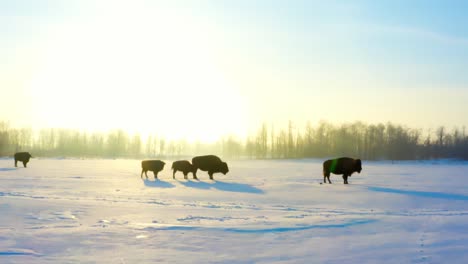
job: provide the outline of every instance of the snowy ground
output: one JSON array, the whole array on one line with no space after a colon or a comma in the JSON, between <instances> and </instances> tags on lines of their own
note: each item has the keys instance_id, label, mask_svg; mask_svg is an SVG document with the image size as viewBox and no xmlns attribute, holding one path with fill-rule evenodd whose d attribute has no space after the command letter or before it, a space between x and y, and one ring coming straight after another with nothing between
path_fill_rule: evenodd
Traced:
<instances>
[{"instance_id":1,"label":"snowy ground","mask_svg":"<svg viewBox=\"0 0 468 264\"><path fill-rule=\"evenodd\" d=\"M173 181L169 160L158 181L140 179L140 162L136 160L85 160L33 159L27 168L14 168L12 159L0 159L0 263L154 263L159 262L182 263L428 263L468 263L468 163L458 162L363 162L363 172L350 177L350 185L343 185L340 176L331 176L332 185L321 185L321 160L305 160L231 161L228 175L215 174L215 181L209 181L207 173L199 172L200 181L186 180L179 173Z\"/></svg>"}]
</instances>

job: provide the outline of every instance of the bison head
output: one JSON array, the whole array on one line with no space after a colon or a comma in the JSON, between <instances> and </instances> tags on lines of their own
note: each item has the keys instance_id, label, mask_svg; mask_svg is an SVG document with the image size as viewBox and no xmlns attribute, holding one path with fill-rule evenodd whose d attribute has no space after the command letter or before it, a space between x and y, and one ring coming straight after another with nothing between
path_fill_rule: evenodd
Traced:
<instances>
[{"instance_id":1,"label":"bison head","mask_svg":"<svg viewBox=\"0 0 468 264\"><path fill-rule=\"evenodd\" d=\"M226 162L221 162L220 165L220 172L222 172L225 176L229 171L228 166Z\"/></svg>"},{"instance_id":2,"label":"bison head","mask_svg":"<svg viewBox=\"0 0 468 264\"><path fill-rule=\"evenodd\" d=\"M362 168L362 164L360 159L356 159L358 160L355 160L355 172L356 170L359 174L361 172Z\"/></svg>"},{"instance_id":3,"label":"bison head","mask_svg":"<svg viewBox=\"0 0 468 264\"><path fill-rule=\"evenodd\" d=\"M32 155L30 153L26 153L26 155L24 157L24 161L28 162L30 159L31 157L32 159Z\"/></svg>"}]
</instances>

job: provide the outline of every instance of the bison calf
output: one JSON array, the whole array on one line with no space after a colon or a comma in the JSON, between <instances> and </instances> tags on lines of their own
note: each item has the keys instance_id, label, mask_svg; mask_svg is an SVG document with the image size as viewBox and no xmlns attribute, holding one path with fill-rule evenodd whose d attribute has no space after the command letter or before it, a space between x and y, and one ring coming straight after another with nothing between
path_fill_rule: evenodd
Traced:
<instances>
[{"instance_id":1,"label":"bison calf","mask_svg":"<svg viewBox=\"0 0 468 264\"><path fill-rule=\"evenodd\" d=\"M141 175L141 179L142 177L144 172L147 179L148 178L147 173L147 171L153 171L155 179L157 179L158 172L162 171L164 167L165 164L166 163L160 160L145 160L141 162L142 170Z\"/></svg>"},{"instance_id":2,"label":"bison calf","mask_svg":"<svg viewBox=\"0 0 468 264\"><path fill-rule=\"evenodd\" d=\"M175 174L178 170L179 171L183 172L184 176L184 179L187 179L187 175L191 172L194 173L194 166L187 160L177 160L179 161L174 161L172 164L173 175L173 179L175 179Z\"/></svg>"},{"instance_id":3,"label":"bison calf","mask_svg":"<svg viewBox=\"0 0 468 264\"><path fill-rule=\"evenodd\" d=\"M223 173L224 175L229 172L228 166L226 162L224 162L218 157L214 155L207 155L205 156L199 156L195 157L192 159L192 163L194 167L194 169L193 173L194 179L198 179L196 175L197 170L199 169L203 171L207 171L211 180L213 180L213 174L219 172Z\"/></svg>"},{"instance_id":4,"label":"bison calf","mask_svg":"<svg viewBox=\"0 0 468 264\"><path fill-rule=\"evenodd\" d=\"M326 178L331 185L330 177L330 173L339 175L343 175L344 184L348 184L347 178L351 176L352 173L356 172L360 173L362 169L361 164L361 159L356 159L345 157L334 159L332 160L328 160L323 163L323 169L324 183L326 183Z\"/></svg>"},{"instance_id":5,"label":"bison calf","mask_svg":"<svg viewBox=\"0 0 468 264\"><path fill-rule=\"evenodd\" d=\"M14 154L15 166L16 168L17 166L17 162L20 161L23 163L24 167L27 167L27 164L32 156L31 155L29 152L19 152Z\"/></svg>"}]
</instances>

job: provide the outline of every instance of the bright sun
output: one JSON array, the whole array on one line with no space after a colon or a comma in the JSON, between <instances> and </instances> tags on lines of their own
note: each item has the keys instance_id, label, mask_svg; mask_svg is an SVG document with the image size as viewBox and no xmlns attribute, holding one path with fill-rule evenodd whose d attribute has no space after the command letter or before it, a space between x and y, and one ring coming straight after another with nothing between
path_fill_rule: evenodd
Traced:
<instances>
[{"instance_id":1,"label":"bright sun","mask_svg":"<svg viewBox=\"0 0 468 264\"><path fill-rule=\"evenodd\" d=\"M210 33L201 30L185 17L176 17L166 14L146 15L139 12L137 17L110 17L89 19L86 23L71 23L55 29L45 42L42 53L43 57L37 73L30 85L35 104L35 117L44 127L64 127L91 130L102 130L118 128L143 134L155 133L171 139L184 138L188 140L214 141L224 134L235 134L243 137L246 131L244 102L237 89L228 80L217 66L213 43L210 39Z\"/></svg>"}]
</instances>

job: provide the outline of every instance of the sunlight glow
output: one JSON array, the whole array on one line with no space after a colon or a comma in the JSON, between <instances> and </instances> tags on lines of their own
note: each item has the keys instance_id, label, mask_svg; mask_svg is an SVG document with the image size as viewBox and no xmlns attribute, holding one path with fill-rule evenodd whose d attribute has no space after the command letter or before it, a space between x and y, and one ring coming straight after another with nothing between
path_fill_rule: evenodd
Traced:
<instances>
[{"instance_id":1,"label":"sunlight glow","mask_svg":"<svg viewBox=\"0 0 468 264\"><path fill-rule=\"evenodd\" d=\"M143 10L139 10L134 17L121 17L119 12L113 13L104 17L90 18L87 24L69 24L57 26L43 46L43 58L40 69L34 77L30 85L31 92L35 99L35 116L44 127L61 127L100 130L120 128L130 132L145 134L154 133L172 139L214 141L224 134L233 134L242 135L246 133L245 116L246 111L242 96L217 67L209 32L199 30L194 22L185 17L172 16L166 12L142 15Z\"/></svg>"}]
</instances>

